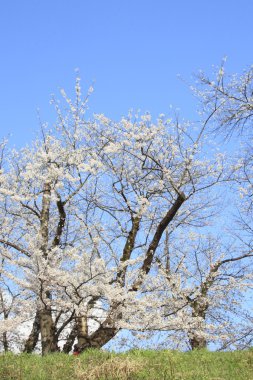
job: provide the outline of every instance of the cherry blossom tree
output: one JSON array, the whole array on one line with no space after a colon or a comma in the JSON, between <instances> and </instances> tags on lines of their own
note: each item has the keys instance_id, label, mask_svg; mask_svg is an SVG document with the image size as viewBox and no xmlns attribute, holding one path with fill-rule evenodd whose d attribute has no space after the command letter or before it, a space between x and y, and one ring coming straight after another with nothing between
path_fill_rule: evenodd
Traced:
<instances>
[{"instance_id":1,"label":"cherry blossom tree","mask_svg":"<svg viewBox=\"0 0 253 380\"><path fill-rule=\"evenodd\" d=\"M31 330L23 346L24 352L33 352L40 337L43 354L60 350L59 341L64 340L63 351L68 353L76 342L75 349L79 351L92 347L102 347L116 335L120 329L149 324L155 305L150 308L151 299L155 301L151 291L147 290L147 281L155 281L152 272L166 228L173 232L184 227L206 225L214 210L214 186L227 179L223 154L211 154L205 150L205 125L193 125L167 119L162 115L154 122L149 114L139 115L130 114L116 123L102 115L95 115L91 121L86 115L88 96L83 98L81 94L80 79L77 77L74 102L62 90L65 106L61 105L58 100L52 99L57 115L56 124L49 128L46 124L41 126L40 136L30 145L18 151L14 150L2 155L0 198L1 215L0 232L2 315L0 330L7 348L13 333L28 321L32 322ZM177 312L181 300L174 299L174 314L177 319L170 321L175 327L175 322L183 324L185 315ZM11 309L2 298L6 287L15 301Z\"/></svg>"},{"instance_id":2,"label":"cherry blossom tree","mask_svg":"<svg viewBox=\"0 0 253 380\"><path fill-rule=\"evenodd\" d=\"M246 327L250 330L250 325L247 318L252 312L245 307L247 290L252 286L252 254L234 242L228 243L227 239L218 239L207 234L203 235L192 232L188 237L186 242L185 237L177 238L175 242L171 244L157 260L159 270L166 280L163 284L168 287L166 293L176 300L181 300L180 313L184 312L188 317L189 323L180 328L178 324L176 329L182 342L188 343L191 349L206 348L207 344L213 342L217 348L234 344L235 340L239 341L244 335ZM167 313L177 315L171 307L167 306ZM172 336L175 344L177 336Z\"/></svg>"},{"instance_id":3,"label":"cherry blossom tree","mask_svg":"<svg viewBox=\"0 0 253 380\"><path fill-rule=\"evenodd\" d=\"M209 76L202 71L198 77L199 87L194 89L200 100L203 107L202 111L214 135L225 138L223 143L228 142L230 151L234 157L234 172L231 178L234 184L234 193L240 195L240 200L235 195L233 201L236 207L231 214L231 221L233 218L233 231L230 232L241 242L241 253L251 255L253 247L253 237L252 200L253 174L252 169L253 165L252 132L253 110L253 67L251 66L246 69L240 74L230 74L226 72L225 58L220 66L216 71L213 76ZM252 328L248 328L249 334L246 330L244 335L246 340L252 341ZM248 319L252 325L252 317L249 316Z\"/></svg>"},{"instance_id":4,"label":"cherry blossom tree","mask_svg":"<svg viewBox=\"0 0 253 380\"><path fill-rule=\"evenodd\" d=\"M252 312L251 308L252 270L252 254L235 239L228 241L228 237L220 239L205 232L188 231L187 237L183 234L172 236L167 229L164 240L164 244L159 247L152 270L145 280L145 294L139 302L135 314L128 310L128 323L124 326L133 334L126 337L120 333L114 344L119 345L124 344L127 348L136 347L167 348L187 350L211 347L219 350L226 349L241 349L248 348L252 339Z\"/></svg>"}]
</instances>

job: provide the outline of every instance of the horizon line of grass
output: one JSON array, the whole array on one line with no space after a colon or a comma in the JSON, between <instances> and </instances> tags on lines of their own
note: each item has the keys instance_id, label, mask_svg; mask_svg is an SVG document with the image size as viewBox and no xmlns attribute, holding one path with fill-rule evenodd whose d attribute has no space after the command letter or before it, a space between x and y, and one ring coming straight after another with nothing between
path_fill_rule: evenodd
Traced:
<instances>
[{"instance_id":1,"label":"horizon line of grass","mask_svg":"<svg viewBox=\"0 0 253 380\"><path fill-rule=\"evenodd\" d=\"M71 379L76 380L253 380L253 350L225 352L212 352L205 350L199 350L184 352L165 350L160 351L150 350L131 350L125 353L120 353L108 352L100 350L88 350L78 356L68 355L60 353L50 354L43 357L36 354L18 354L7 353L0 355L0 380L67 380Z\"/></svg>"}]
</instances>

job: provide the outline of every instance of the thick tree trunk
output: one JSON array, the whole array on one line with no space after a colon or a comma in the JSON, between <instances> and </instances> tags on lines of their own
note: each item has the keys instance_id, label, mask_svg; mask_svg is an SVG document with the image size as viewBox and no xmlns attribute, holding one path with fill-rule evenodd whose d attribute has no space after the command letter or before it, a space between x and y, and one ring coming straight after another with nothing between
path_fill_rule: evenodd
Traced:
<instances>
[{"instance_id":1,"label":"thick tree trunk","mask_svg":"<svg viewBox=\"0 0 253 380\"><path fill-rule=\"evenodd\" d=\"M52 315L51 307L45 304L44 299L50 300L50 294L47 290L45 293L43 289L44 285L42 281L41 286L42 290L40 295L42 303L42 309L38 311L39 315L40 330L41 334L42 355L58 351L57 338L55 324ZM47 259L48 255L49 231L50 208L51 198L51 186L50 182L46 181L44 185L42 201L41 220L40 219L41 224L40 229L41 245L40 249L44 258Z\"/></svg>"},{"instance_id":2,"label":"thick tree trunk","mask_svg":"<svg viewBox=\"0 0 253 380\"><path fill-rule=\"evenodd\" d=\"M207 347L207 341L202 337L196 336L196 335L189 339L189 340L191 347L192 350L198 349L202 349Z\"/></svg>"},{"instance_id":3,"label":"thick tree trunk","mask_svg":"<svg viewBox=\"0 0 253 380\"><path fill-rule=\"evenodd\" d=\"M85 316L81 317L79 317L76 319L77 331L77 343L78 347L82 347L82 345L86 343L88 335L88 330L87 317Z\"/></svg>"},{"instance_id":4,"label":"thick tree trunk","mask_svg":"<svg viewBox=\"0 0 253 380\"><path fill-rule=\"evenodd\" d=\"M67 339L63 347L63 352L67 354L71 351L72 347L77 336L77 327L76 323L75 323L67 338Z\"/></svg>"},{"instance_id":5,"label":"thick tree trunk","mask_svg":"<svg viewBox=\"0 0 253 380\"><path fill-rule=\"evenodd\" d=\"M25 343L24 347L23 352L28 353L29 353L33 352L35 347L37 343L39 338L40 328L40 323L39 314L37 310L33 324L33 326L29 336Z\"/></svg>"},{"instance_id":6,"label":"thick tree trunk","mask_svg":"<svg viewBox=\"0 0 253 380\"><path fill-rule=\"evenodd\" d=\"M101 348L113 338L115 337L119 330L117 328L113 327L105 327L101 326L99 329L89 336L84 337L84 335L75 346L74 349L79 352L82 352L90 348Z\"/></svg>"},{"instance_id":7,"label":"thick tree trunk","mask_svg":"<svg viewBox=\"0 0 253 380\"><path fill-rule=\"evenodd\" d=\"M199 331L199 333L195 330L196 331L191 331L189 335L189 342L192 350L197 349L202 349L207 347L207 343L206 339L202 336L201 335L201 331L203 331L203 327L205 323L206 313L206 312L208 308L208 304L205 300L206 293L203 292L203 298L201 297L192 301L191 304L193 310L192 313L192 317L197 318L200 320L195 328Z\"/></svg>"},{"instance_id":8,"label":"thick tree trunk","mask_svg":"<svg viewBox=\"0 0 253 380\"><path fill-rule=\"evenodd\" d=\"M113 338L115 337L119 330L118 328L111 326L113 327L107 327L103 326L96 331L90 336L90 347L99 348L101 348Z\"/></svg>"},{"instance_id":9,"label":"thick tree trunk","mask_svg":"<svg viewBox=\"0 0 253 380\"><path fill-rule=\"evenodd\" d=\"M55 325L52 317L52 313L50 309L42 309L39 313L40 329L41 333L42 355L45 355L52 352L56 352L60 350L59 349L57 343L57 339Z\"/></svg>"},{"instance_id":10,"label":"thick tree trunk","mask_svg":"<svg viewBox=\"0 0 253 380\"><path fill-rule=\"evenodd\" d=\"M108 342L115 337L119 329L115 327L114 321L118 320L121 316L117 312L117 305L113 305L111 312L108 316L95 332L88 336L87 322L87 318L82 318L78 319L76 324L77 328L77 335L78 341L74 348L75 351L81 352L89 348L101 348Z\"/></svg>"}]
</instances>

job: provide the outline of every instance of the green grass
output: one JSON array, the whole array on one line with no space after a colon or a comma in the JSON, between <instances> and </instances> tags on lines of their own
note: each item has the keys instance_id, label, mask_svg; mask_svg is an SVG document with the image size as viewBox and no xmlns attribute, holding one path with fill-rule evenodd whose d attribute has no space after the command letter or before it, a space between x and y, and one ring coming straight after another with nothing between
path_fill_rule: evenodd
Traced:
<instances>
[{"instance_id":1,"label":"green grass","mask_svg":"<svg viewBox=\"0 0 253 380\"><path fill-rule=\"evenodd\" d=\"M23 354L19 355L7 354L0 355L0 380L117 380L143 380L147 379L152 380L253 380L253 351L219 352L221 353L209 352L205 350L185 353L181 353L176 351L150 351L134 350L124 354L115 354L96 350L88 351L77 357L60 354L54 354L43 357L33 354Z\"/></svg>"}]
</instances>

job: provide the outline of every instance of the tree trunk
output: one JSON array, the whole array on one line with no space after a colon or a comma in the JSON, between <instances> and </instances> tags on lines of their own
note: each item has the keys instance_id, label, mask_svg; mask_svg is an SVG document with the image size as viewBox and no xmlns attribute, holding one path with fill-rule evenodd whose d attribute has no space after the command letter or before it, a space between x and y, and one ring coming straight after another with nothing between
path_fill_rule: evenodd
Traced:
<instances>
[{"instance_id":1,"label":"tree trunk","mask_svg":"<svg viewBox=\"0 0 253 380\"><path fill-rule=\"evenodd\" d=\"M41 336L42 354L43 355L53 352L59 351L57 343L57 338L55 324L53 320L51 307L44 304L43 298L50 299L50 294L48 291L44 292L43 289L43 281L41 284L42 289L40 297L43 304L41 310L39 310L39 319ZM40 247L43 257L43 258L47 259L48 255L49 229L50 210L51 196L51 185L47 180L44 184L42 202L40 234L41 240L41 247Z\"/></svg>"},{"instance_id":2,"label":"tree trunk","mask_svg":"<svg viewBox=\"0 0 253 380\"><path fill-rule=\"evenodd\" d=\"M180 208L184 202L185 202L186 198L184 193L179 193L174 203L171 207L167 212L158 225L152 240L150 243L146 253L145 258L143 261L139 275L137 279L134 283L132 287L132 291L138 291L143 282L144 278L150 271L153 259L157 248L164 232L168 226L172 221Z\"/></svg>"},{"instance_id":3,"label":"tree trunk","mask_svg":"<svg viewBox=\"0 0 253 380\"><path fill-rule=\"evenodd\" d=\"M77 345L78 347L82 347L82 345L86 343L88 335L88 327L87 322L87 318L86 316L84 317L77 317L76 321L77 329Z\"/></svg>"},{"instance_id":4,"label":"tree trunk","mask_svg":"<svg viewBox=\"0 0 253 380\"><path fill-rule=\"evenodd\" d=\"M49 309L42 309L39 313L40 329L41 333L42 355L45 355L52 352L56 352L60 350L59 349L57 343L56 331L54 322L52 316L51 310Z\"/></svg>"},{"instance_id":5,"label":"tree trunk","mask_svg":"<svg viewBox=\"0 0 253 380\"><path fill-rule=\"evenodd\" d=\"M77 336L77 327L76 323L75 323L67 338L67 339L63 347L63 352L67 354L71 351L72 347Z\"/></svg>"},{"instance_id":6,"label":"tree trunk","mask_svg":"<svg viewBox=\"0 0 253 380\"><path fill-rule=\"evenodd\" d=\"M87 322L87 318L81 318L77 320L77 333L78 341L74 348L75 351L81 352L89 348L101 348L108 342L115 337L119 330L113 322L116 319L112 319L111 315L109 315L104 322L100 325L98 329L90 335L88 335Z\"/></svg>"},{"instance_id":7,"label":"tree trunk","mask_svg":"<svg viewBox=\"0 0 253 380\"><path fill-rule=\"evenodd\" d=\"M201 295L205 298L200 297L192 301L191 305L193 309L192 313L192 317L200 319L199 320L194 331L191 331L189 335L189 341L192 350L197 349L202 349L207 347L207 343L206 339L202 336L201 335L201 331L203 331L204 323L205 325L206 312L208 308L208 302L205 302L205 299L206 293L205 293ZM196 329L200 332L199 335Z\"/></svg>"},{"instance_id":8,"label":"tree trunk","mask_svg":"<svg viewBox=\"0 0 253 380\"><path fill-rule=\"evenodd\" d=\"M90 348L101 348L113 338L114 338L119 330L117 328L113 327L101 327L91 335L86 337L82 336L82 340L81 338L78 343L75 345L74 349L79 352L82 352Z\"/></svg>"},{"instance_id":9,"label":"tree trunk","mask_svg":"<svg viewBox=\"0 0 253 380\"><path fill-rule=\"evenodd\" d=\"M102 326L90 336L90 347L99 348L101 348L113 338L115 337L119 330L118 328L111 326L113 327L108 327Z\"/></svg>"},{"instance_id":10,"label":"tree trunk","mask_svg":"<svg viewBox=\"0 0 253 380\"><path fill-rule=\"evenodd\" d=\"M4 352L8 352L9 350L9 346L8 342L7 333L5 332L3 332L2 336L2 340L3 344Z\"/></svg>"},{"instance_id":11,"label":"tree trunk","mask_svg":"<svg viewBox=\"0 0 253 380\"><path fill-rule=\"evenodd\" d=\"M23 352L28 353L34 352L33 351L38 341L40 330L40 323L39 314L37 310L33 324L33 326L29 336L25 343L24 347Z\"/></svg>"},{"instance_id":12,"label":"tree trunk","mask_svg":"<svg viewBox=\"0 0 253 380\"><path fill-rule=\"evenodd\" d=\"M200 337L196 335L193 336L193 337L189 339L189 340L191 347L192 350L198 349L202 349L207 347L207 341L202 337Z\"/></svg>"}]
</instances>

